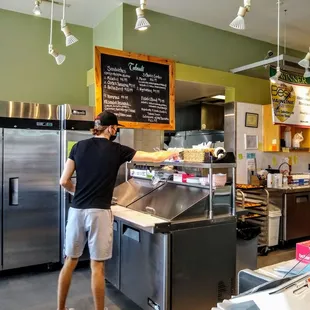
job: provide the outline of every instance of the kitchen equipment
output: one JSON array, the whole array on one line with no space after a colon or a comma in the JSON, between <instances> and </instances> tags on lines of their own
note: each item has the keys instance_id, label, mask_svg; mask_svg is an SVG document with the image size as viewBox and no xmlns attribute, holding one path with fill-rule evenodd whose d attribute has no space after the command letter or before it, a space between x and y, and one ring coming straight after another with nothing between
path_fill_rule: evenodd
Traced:
<instances>
[{"instance_id":1,"label":"kitchen equipment","mask_svg":"<svg viewBox=\"0 0 310 310\"><path fill-rule=\"evenodd\" d=\"M36 104L21 102L2 102L0 104L0 242L0 269L6 270L42 264L55 263L59 262L59 177L60 171L59 167L60 157L60 126L57 106Z\"/></svg>"},{"instance_id":2,"label":"kitchen equipment","mask_svg":"<svg viewBox=\"0 0 310 310\"><path fill-rule=\"evenodd\" d=\"M286 127L284 133L285 147L287 148L291 148L292 144L292 138L291 127L287 126Z\"/></svg>"},{"instance_id":3,"label":"kitchen equipment","mask_svg":"<svg viewBox=\"0 0 310 310\"><path fill-rule=\"evenodd\" d=\"M141 182L146 185L142 188L151 188L155 190L132 190L132 184L127 182L115 188L113 196L117 198L119 206L113 206L114 218L114 234L113 255L112 259L106 262L107 273L106 278L114 284L121 292L132 300L142 309L181 310L191 309L194 303L196 309L209 309L219 300L230 297L233 286L235 274L236 242L236 224L234 206L234 178L231 186L223 187L217 190L202 187L198 184L176 183L172 181L162 182L153 187L150 180L145 179ZM179 163L171 163L179 169L192 167L211 170L209 174L216 168L232 168L234 176L235 163L217 164ZM131 182L135 183L138 179L135 176ZM157 164L144 163L151 166ZM209 195L211 189L213 195Z\"/></svg>"},{"instance_id":4,"label":"kitchen equipment","mask_svg":"<svg viewBox=\"0 0 310 310\"><path fill-rule=\"evenodd\" d=\"M270 201L280 209L282 213L281 221L280 226L280 241L283 243L292 240L310 237L310 228L309 224L310 220L310 189L308 188L298 187L294 188L288 187L290 188L274 189L269 190L270 196Z\"/></svg>"}]
</instances>

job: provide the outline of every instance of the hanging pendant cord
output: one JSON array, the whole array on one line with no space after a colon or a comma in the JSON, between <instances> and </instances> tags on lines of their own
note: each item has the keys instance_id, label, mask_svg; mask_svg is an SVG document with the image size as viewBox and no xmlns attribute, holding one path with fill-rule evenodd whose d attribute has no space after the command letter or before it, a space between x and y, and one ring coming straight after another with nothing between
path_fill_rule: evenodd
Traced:
<instances>
[{"instance_id":1,"label":"hanging pendant cord","mask_svg":"<svg viewBox=\"0 0 310 310\"><path fill-rule=\"evenodd\" d=\"M52 0L51 5L51 18L50 33L50 46L52 43L53 27L53 16L54 4L54 0Z\"/></svg>"},{"instance_id":2,"label":"hanging pendant cord","mask_svg":"<svg viewBox=\"0 0 310 310\"><path fill-rule=\"evenodd\" d=\"M277 42L277 53L278 57L277 62L277 68L281 67L280 66L280 58L279 60L280 52L280 6L281 2L282 1L278 0L278 30L277 37L278 35Z\"/></svg>"}]
</instances>

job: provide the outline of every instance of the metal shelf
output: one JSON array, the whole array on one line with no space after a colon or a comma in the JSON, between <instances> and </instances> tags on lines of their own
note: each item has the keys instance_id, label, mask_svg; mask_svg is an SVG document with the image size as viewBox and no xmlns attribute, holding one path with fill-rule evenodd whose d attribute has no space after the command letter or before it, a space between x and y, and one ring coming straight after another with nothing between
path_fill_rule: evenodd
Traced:
<instances>
[{"instance_id":1,"label":"metal shelf","mask_svg":"<svg viewBox=\"0 0 310 310\"><path fill-rule=\"evenodd\" d=\"M218 168L234 168L236 167L236 163L201 163L181 162L163 162L159 163L149 162L131 162L129 163L144 166L170 166L194 168L199 168L203 169L203 168L207 169Z\"/></svg>"},{"instance_id":2,"label":"metal shelf","mask_svg":"<svg viewBox=\"0 0 310 310\"><path fill-rule=\"evenodd\" d=\"M236 187L235 176L236 163L204 163L182 162L162 162L158 163L150 162L137 162L134 161L130 162L126 162L126 182L128 179L128 170L129 172L128 164L135 164L141 166L150 166L154 167L159 166L169 166L191 168L205 169L209 169L209 173L211 181L213 179L212 174L213 176L213 169L219 168L223 168L232 169L232 174L231 197L232 197L231 202L232 207L231 210L231 216L236 216L236 209L235 202L236 198L235 187ZM208 189L211 194L209 197L209 219L213 220L213 196L214 192L213 181L209 185ZM190 185L195 186L194 183ZM189 184L186 186L190 186Z\"/></svg>"}]
</instances>

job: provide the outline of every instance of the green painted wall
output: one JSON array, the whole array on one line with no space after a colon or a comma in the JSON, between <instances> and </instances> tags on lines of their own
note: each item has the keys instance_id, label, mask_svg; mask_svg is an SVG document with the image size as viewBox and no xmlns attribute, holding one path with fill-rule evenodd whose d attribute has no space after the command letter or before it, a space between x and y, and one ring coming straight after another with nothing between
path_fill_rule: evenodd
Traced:
<instances>
[{"instance_id":1,"label":"green painted wall","mask_svg":"<svg viewBox=\"0 0 310 310\"><path fill-rule=\"evenodd\" d=\"M256 40L250 38L196 23L147 10L146 17L152 26L146 32L139 32L134 29L136 20L135 7L128 5L124 5L123 21L124 25L124 37L123 46L124 50L173 59L181 63L225 71L253 62L262 60L265 56L268 50L273 50L276 55L276 46L268 43ZM289 50L286 52L292 56L300 57L304 57L304 52L300 52ZM276 28L269 30L276 31Z\"/></svg>"},{"instance_id":2,"label":"green painted wall","mask_svg":"<svg viewBox=\"0 0 310 310\"><path fill-rule=\"evenodd\" d=\"M93 46L92 37L92 29L80 26L70 25L71 32L79 38L79 42L66 48L63 34L60 30L60 26L59 22L54 22L54 48L67 56L65 62L60 66L57 65L53 57L48 54L49 32L49 20L32 16L4 10L0 10L0 39L1 45L0 56L0 100L7 100L44 103L49 104L59 104L66 103L82 105L88 105L87 72L92 66L92 50Z\"/></svg>"},{"instance_id":3,"label":"green painted wall","mask_svg":"<svg viewBox=\"0 0 310 310\"><path fill-rule=\"evenodd\" d=\"M117 49L122 50L123 48L123 5L121 5L112 12L100 23L94 28L93 33L93 42L94 46L100 46Z\"/></svg>"}]
</instances>

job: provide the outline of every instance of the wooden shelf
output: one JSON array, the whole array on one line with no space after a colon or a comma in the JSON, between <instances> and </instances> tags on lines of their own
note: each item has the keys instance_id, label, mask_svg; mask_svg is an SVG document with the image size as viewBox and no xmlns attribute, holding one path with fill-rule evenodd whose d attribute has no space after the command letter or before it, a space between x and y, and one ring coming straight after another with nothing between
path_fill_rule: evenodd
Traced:
<instances>
[{"instance_id":1,"label":"wooden shelf","mask_svg":"<svg viewBox=\"0 0 310 310\"><path fill-rule=\"evenodd\" d=\"M263 151L266 152L310 152L310 128L304 128L296 126L292 126L284 124L282 125L274 125L272 115L272 108L271 104L263 106ZM284 137L284 133L287 126L291 127L291 133L292 139L296 133L301 132L303 133L304 141L301 142L301 148L281 148L281 141ZM276 143L274 146L272 143L274 140Z\"/></svg>"}]
</instances>

